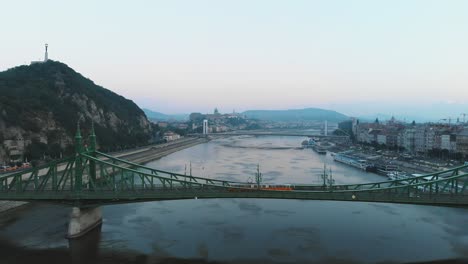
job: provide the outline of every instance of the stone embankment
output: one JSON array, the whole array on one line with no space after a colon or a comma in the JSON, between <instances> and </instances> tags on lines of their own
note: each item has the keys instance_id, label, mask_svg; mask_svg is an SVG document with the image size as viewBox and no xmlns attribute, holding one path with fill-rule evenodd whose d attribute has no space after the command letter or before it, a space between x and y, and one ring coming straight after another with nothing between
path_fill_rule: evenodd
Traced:
<instances>
[{"instance_id":1,"label":"stone embankment","mask_svg":"<svg viewBox=\"0 0 468 264\"><path fill-rule=\"evenodd\" d=\"M203 143L210 141L206 138L187 138L159 145L155 145L147 148L136 151L121 153L114 156L126 160L136 163L142 164L154 160L158 159L162 157L181 150L187 148Z\"/></svg>"},{"instance_id":2,"label":"stone embankment","mask_svg":"<svg viewBox=\"0 0 468 264\"><path fill-rule=\"evenodd\" d=\"M418 163L414 163L402 161L395 161L393 162L405 171L412 173L418 173L422 174L435 172L440 170L442 170L437 167L431 167Z\"/></svg>"},{"instance_id":3,"label":"stone embankment","mask_svg":"<svg viewBox=\"0 0 468 264\"><path fill-rule=\"evenodd\" d=\"M23 205L27 204L27 202L13 201L0 201L0 213L5 211L19 207Z\"/></svg>"},{"instance_id":4,"label":"stone embankment","mask_svg":"<svg viewBox=\"0 0 468 264\"><path fill-rule=\"evenodd\" d=\"M146 163L150 161L155 160L170 154L181 150L187 148L194 146L198 144L205 143L210 140L206 138L195 138L191 137L189 138L184 138L166 143L133 149L125 151L110 153L113 156L122 159L141 164ZM0 212L2 212L27 204L27 202L9 201L0 201Z\"/></svg>"}]
</instances>

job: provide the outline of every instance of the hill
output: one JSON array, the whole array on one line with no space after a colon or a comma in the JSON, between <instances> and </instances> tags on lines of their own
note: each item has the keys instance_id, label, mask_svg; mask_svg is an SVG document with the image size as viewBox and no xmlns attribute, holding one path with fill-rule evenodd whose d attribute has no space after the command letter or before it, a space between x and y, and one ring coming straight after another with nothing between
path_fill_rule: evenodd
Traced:
<instances>
[{"instance_id":1,"label":"hill","mask_svg":"<svg viewBox=\"0 0 468 264\"><path fill-rule=\"evenodd\" d=\"M50 60L44 63L16 67L0 73L0 144L0 162L9 159L21 159L11 156L12 152L30 159L46 156L57 157L59 153L68 154L72 152L73 136L76 131L76 125L79 118L83 118L81 127L83 136L87 136L89 132L91 121L94 121L99 146L104 150L115 149L121 147L146 144L151 138L151 126L144 113L134 102L96 84L62 63Z\"/></svg>"},{"instance_id":2,"label":"hill","mask_svg":"<svg viewBox=\"0 0 468 264\"><path fill-rule=\"evenodd\" d=\"M142 109L148 118L148 119L156 121L167 121L171 120L180 121L184 121L188 120L188 114L182 114L170 115L154 111L144 108Z\"/></svg>"},{"instance_id":3,"label":"hill","mask_svg":"<svg viewBox=\"0 0 468 264\"><path fill-rule=\"evenodd\" d=\"M241 113L249 118L262 120L277 121L287 122L308 121L323 121L327 120L333 122L337 122L342 121L348 119L346 115L339 113L335 111L316 108L308 108L304 109L277 110L249 110Z\"/></svg>"}]
</instances>

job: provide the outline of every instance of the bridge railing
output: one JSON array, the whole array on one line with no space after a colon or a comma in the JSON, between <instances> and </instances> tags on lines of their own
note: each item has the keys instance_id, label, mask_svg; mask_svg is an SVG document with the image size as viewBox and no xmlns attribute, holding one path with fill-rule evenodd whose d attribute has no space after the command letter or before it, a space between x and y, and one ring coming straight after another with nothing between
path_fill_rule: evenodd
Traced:
<instances>
[{"instance_id":1,"label":"bridge railing","mask_svg":"<svg viewBox=\"0 0 468 264\"><path fill-rule=\"evenodd\" d=\"M399 186L404 185L423 184L429 182L436 181L440 179L446 179L447 177L459 175L464 173L463 169L468 168L468 165L464 165L456 167L447 170L430 173L419 176L403 178L395 180L391 180L375 182L359 184L350 184L334 185L328 188L336 190L361 190L379 189L383 187ZM313 188L318 186L316 185L302 184L298 184L297 187L302 189Z\"/></svg>"},{"instance_id":2,"label":"bridge railing","mask_svg":"<svg viewBox=\"0 0 468 264\"><path fill-rule=\"evenodd\" d=\"M0 176L0 192L20 192L28 190L40 191L47 190L59 190L61 186L64 189L68 179L73 178L74 173L72 169L76 158L72 157L51 162L47 164L31 168L11 174Z\"/></svg>"},{"instance_id":3,"label":"bridge railing","mask_svg":"<svg viewBox=\"0 0 468 264\"><path fill-rule=\"evenodd\" d=\"M114 157L104 153L96 152L98 158L102 158L106 159L110 161L114 164L123 164L127 166L141 170L150 172L151 174L158 175L168 176L175 179L182 179L185 181L201 182L206 183L217 184L225 186L229 186L233 184L246 184L246 182L230 181L215 179L197 176L189 175L178 173L152 168L132 162Z\"/></svg>"},{"instance_id":4,"label":"bridge railing","mask_svg":"<svg viewBox=\"0 0 468 264\"><path fill-rule=\"evenodd\" d=\"M172 189L181 187L184 188L190 188L194 186L199 186L216 188L229 186L227 182L223 181L208 179L203 179L203 181L198 177L196 181L189 177L178 177L178 175L150 172L152 171L143 170L137 166L125 166L128 165L134 165L128 162L123 162L119 164L119 160L112 159L108 160L103 160L97 157L93 157L86 154L81 155L90 163L93 162L96 164L96 177L91 177L92 171L88 170L84 178L88 179L89 185L95 189L106 190L132 190L136 188L145 189L154 189L161 186L164 188Z\"/></svg>"},{"instance_id":5,"label":"bridge railing","mask_svg":"<svg viewBox=\"0 0 468 264\"><path fill-rule=\"evenodd\" d=\"M394 186L423 183L430 181L439 180L439 178L443 178L452 175L458 175L462 170L467 168L468 165L465 165L457 167L448 170L431 173L404 179L392 180L370 183L361 184L339 185L334 186L335 190L346 189L364 189L364 190L380 188L386 186ZM203 182L208 182L215 184L221 184L225 186L236 184L249 184L245 182L228 181L219 180L195 176L187 175L151 168L127 161L113 157L104 153L97 152L98 155L113 160L113 162L119 162L143 170L149 171L153 174L159 174L168 175L172 178L176 178L187 179L195 182L199 180ZM305 186L315 187L318 185L302 185Z\"/></svg>"},{"instance_id":6,"label":"bridge railing","mask_svg":"<svg viewBox=\"0 0 468 264\"><path fill-rule=\"evenodd\" d=\"M208 179L204 182L194 181L189 177L175 178L166 174L156 174L149 172L140 170L138 166L134 167L127 167L117 164L113 161L104 161L88 155L82 155L87 159L98 163L100 167L107 166L108 169L100 170L104 173L100 176L106 178L110 178L110 182L114 184L112 188L105 188L105 190L114 190L118 189L123 191L149 189L177 189L181 190L202 188L206 190L210 189L218 191L223 190L240 192L247 191L260 191L255 188L247 187L247 185L229 185L223 181L219 184ZM377 183L357 185L336 185L331 188L314 186L315 190L290 190L294 192L319 192L326 193L335 192L352 193L375 192L388 192L407 195L418 193L433 194L452 193L463 195L467 194L468 174L460 174L459 171L464 166L445 171L431 174L433 178L422 180L422 177L418 177L414 180L409 179L407 180L396 181L399 184L381 184ZM443 177L439 177L440 174L450 174L453 176ZM112 174L107 170L111 168ZM389 181L391 183L395 183L395 181ZM355 187L360 185L360 189ZM267 189L262 191L272 191ZM127 165L127 162L122 163Z\"/></svg>"},{"instance_id":7,"label":"bridge railing","mask_svg":"<svg viewBox=\"0 0 468 264\"><path fill-rule=\"evenodd\" d=\"M90 199L95 201L102 199L109 202L114 201L138 199L168 199L187 198L193 196L200 196L212 198L219 197L240 197L310 199L359 199L363 197L379 199L387 201L408 199L406 201L426 199L435 199L451 197L456 201L468 199L468 174L461 171L465 166L414 178L376 183L326 186L308 185L292 185L290 189L274 189L274 185L269 187L262 188L246 183L237 183L172 173L146 167L98 153L89 152L80 154L75 157L28 170L0 177L0 199L25 200L43 200L78 204Z\"/></svg>"}]
</instances>

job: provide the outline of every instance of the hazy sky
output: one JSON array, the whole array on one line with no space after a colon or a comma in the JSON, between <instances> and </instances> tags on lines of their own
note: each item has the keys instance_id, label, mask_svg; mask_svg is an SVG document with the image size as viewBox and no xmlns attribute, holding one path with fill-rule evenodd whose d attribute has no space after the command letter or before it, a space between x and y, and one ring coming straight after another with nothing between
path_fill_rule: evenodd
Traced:
<instances>
[{"instance_id":1,"label":"hazy sky","mask_svg":"<svg viewBox=\"0 0 468 264\"><path fill-rule=\"evenodd\" d=\"M429 111L432 104L455 105L457 109L468 103L468 1L391 0L387 1L352 1L348 0L298 1L249 0L177 1L46 1L0 0L1 16L0 71L43 57L43 44L49 43L49 58L64 62L96 83L134 100L140 106L167 113L211 111L216 107L225 112L264 108L273 109L308 107L334 108L347 114L385 113L392 114L416 110L415 106L424 105Z\"/></svg>"}]
</instances>

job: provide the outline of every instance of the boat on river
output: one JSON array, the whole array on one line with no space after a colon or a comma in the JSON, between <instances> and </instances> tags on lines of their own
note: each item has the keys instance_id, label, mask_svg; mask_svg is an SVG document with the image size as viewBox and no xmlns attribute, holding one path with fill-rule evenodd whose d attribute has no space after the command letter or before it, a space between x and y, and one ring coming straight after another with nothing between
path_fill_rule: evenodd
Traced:
<instances>
[{"instance_id":1,"label":"boat on river","mask_svg":"<svg viewBox=\"0 0 468 264\"><path fill-rule=\"evenodd\" d=\"M314 148L318 143L318 139L312 138L308 138L310 139L307 139L302 142L302 146L305 148Z\"/></svg>"},{"instance_id":2,"label":"boat on river","mask_svg":"<svg viewBox=\"0 0 468 264\"><path fill-rule=\"evenodd\" d=\"M314 146L312 149L319 154L324 155L327 153L325 149L319 146Z\"/></svg>"},{"instance_id":3,"label":"boat on river","mask_svg":"<svg viewBox=\"0 0 468 264\"><path fill-rule=\"evenodd\" d=\"M381 175L388 176L389 174L390 173L399 171L399 166L395 164L387 162L378 162L374 164L376 170L376 174L377 173Z\"/></svg>"},{"instance_id":4,"label":"boat on river","mask_svg":"<svg viewBox=\"0 0 468 264\"><path fill-rule=\"evenodd\" d=\"M405 180L411 178L416 176L409 175L404 172L398 171L392 171L387 174L389 180Z\"/></svg>"},{"instance_id":5,"label":"boat on river","mask_svg":"<svg viewBox=\"0 0 468 264\"><path fill-rule=\"evenodd\" d=\"M354 167L365 171L375 171L375 167L371 164L367 162L367 160L354 157L353 156L341 153L336 153L333 158L334 158L334 161L340 162Z\"/></svg>"}]
</instances>

